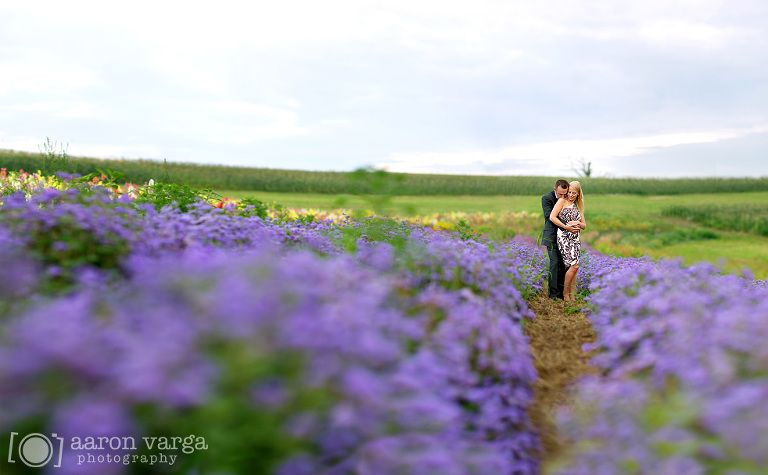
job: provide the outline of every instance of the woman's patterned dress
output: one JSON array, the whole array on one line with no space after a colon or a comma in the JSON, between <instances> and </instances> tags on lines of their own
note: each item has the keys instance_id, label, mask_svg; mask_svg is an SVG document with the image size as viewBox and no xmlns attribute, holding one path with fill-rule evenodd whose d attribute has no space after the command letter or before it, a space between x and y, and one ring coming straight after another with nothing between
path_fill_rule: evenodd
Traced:
<instances>
[{"instance_id":1,"label":"woman's patterned dress","mask_svg":"<svg viewBox=\"0 0 768 475\"><path fill-rule=\"evenodd\" d=\"M564 263L566 267L579 264L581 245L580 247L579 233L574 233L558 228L557 233L557 242L559 250L563 258ZM558 217L564 224L576 220L580 220L581 216L579 211L575 204L570 206L563 208Z\"/></svg>"}]
</instances>

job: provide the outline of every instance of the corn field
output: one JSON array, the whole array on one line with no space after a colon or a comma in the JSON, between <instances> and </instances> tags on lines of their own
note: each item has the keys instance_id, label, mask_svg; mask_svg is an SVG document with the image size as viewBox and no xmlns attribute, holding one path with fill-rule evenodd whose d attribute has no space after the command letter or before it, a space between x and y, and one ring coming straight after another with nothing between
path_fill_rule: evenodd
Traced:
<instances>
[{"instance_id":1,"label":"corn field","mask_svg":"<svg viewBox=\"0 0 768 475\"><path fill-rule=\"evenodd\" d=\"M541 195L553 186L557 178L572 180L576 177L512 176L475 176L420 174L402 174L371 171L345 172L324 172L224 166L169 162L166 167L162 161L147 160L99 159L70 157L68 172L85 175L100 169L110 168L124 173L126 181L141 184L153 179L157 181L167 173L172 182L196 187L229 190L335 194L380 194L410 196L431 195L482 195L486 196L507 195ZM584 187L592 194L672 195L698 193L705 189L709 192L746 192L768 188L768 177L752 178L692 178L670 179L640 178L594 178L578 178ZM0 150L0 167L13 171L23 170L36 171L43 166L43 157L39 154Z\"/></svg>"}]
</instances>

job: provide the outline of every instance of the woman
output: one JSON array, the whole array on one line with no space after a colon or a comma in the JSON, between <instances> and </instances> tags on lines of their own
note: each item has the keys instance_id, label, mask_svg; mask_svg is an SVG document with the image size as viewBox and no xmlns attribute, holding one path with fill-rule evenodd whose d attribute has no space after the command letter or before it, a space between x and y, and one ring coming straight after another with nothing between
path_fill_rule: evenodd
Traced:
<instances>
[{"instance_id":1,"label":"woman","mask_svg":"<svg viewBox=\"0 0 768 475\"><path fill-rule=\"evenodd\" d=\"M571 181L566 197L558 200L550 215L550 221L558 226L557 235L557 243L565 265L568 269L565 276L564 289L564 300L568 302L576 300L574 296L581 251L579 236L580 231L586 229L586 224L584 216L584 203L581 187L579 181Z\"/></svg>"}]
</instances>

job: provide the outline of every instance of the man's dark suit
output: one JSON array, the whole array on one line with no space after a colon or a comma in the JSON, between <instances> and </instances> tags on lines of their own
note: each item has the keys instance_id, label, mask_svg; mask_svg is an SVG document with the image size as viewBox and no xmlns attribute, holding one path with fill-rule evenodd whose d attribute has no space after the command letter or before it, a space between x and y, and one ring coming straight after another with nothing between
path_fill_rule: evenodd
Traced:
<instances>
[{"instance_id":1,"label":"man's dark suit","mask_svg":"<svg viewBox=\"0 0 768 475\"><path fill-rule=\"evenodd\" d=\"M558 227L550 221L549 217L558 199L554 190L542 197L542 207L545 221L541 244L546 246L548 250L549 263L548 274L549 297L553 299L558 298L563 299L564 283L566 269L557 245L557 231Z\"/></svg>"}]
</instances>

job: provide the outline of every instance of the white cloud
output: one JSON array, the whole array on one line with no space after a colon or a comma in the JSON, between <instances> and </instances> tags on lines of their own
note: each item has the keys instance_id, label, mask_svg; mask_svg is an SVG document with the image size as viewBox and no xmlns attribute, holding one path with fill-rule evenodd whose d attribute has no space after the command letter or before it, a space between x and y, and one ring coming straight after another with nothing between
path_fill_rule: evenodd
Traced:
<instances>
[{"instance_id":1,"label":"white cloud","mask_svg":"<svg viewBox=\"0 0 768 475\"><path fill-rule=\"evenodd\" d=\"M74 102L53 102L49 103L29 103L8 105L4 108L8 111L13 111L43 114L49 116L71 119L94 118L99 117L98 106L92 103Z\"/></svg>"},{"instance_id":2,"label":"white cloud","mask_svg":"<svg viewBox=\"0 0 768 475\"><path fill-rule=\"evenodd\" d=\"M69 94L75 90L94 86L100 82L95 72L87 68L78 66L47 64L28 64L20 62L9 62L0 63L0 97L20 92L39 93Z\"/></svg>"},{"instance_id":3,"label":"white cloud","mask_svg":"<svg viewBox=\"0 0 768 475\"><path fill-rule=\"evenodd\" d=\"M56 142L56 150L65 149L70 156L76 157L80 156L117 159L122 158L150 158L163 156L163 149L151 144L130 143L127 139L124 143L101 144L96 141L92 142L72 142L57 140L51 137L51 142ZM36 137L10 134L0 130L0 149L6 149L39 153L47 137Z\"/></svg>"},{"instance_id":4,"label":"white cloud","mask_svg":"<svg viewBox=\"0 0 768 475\"><path fill-rule=\"evenodd\" d=\"M204 121L204 129L203 134L210 142L220 142L240 144L245 144L260 140L305 135L309 133L308 129L298 125L298 114L294 111L258 104L236 101L221 101L208 104L204 106L210 113L209 119Z\"/></svg>"},{"instance_id":5,"label":"white cloud","mask_svg":"<svg viewBox=\"0 0 768 475\"><path fill-rule=\"evenodd\" d=\"M732 28L715 26L704 23L696 23L667 19L663 19L638 26L639 34L653 43L669 47L674 46L707 50L724 48L733 40L744 38L751 35L752 31L742 31Z\"/></svg>"},{"instance_id":6,"label":"white cloud","mask_svg":"<svg viewBox=\"0 0 768 475\"><path fill-rule=\"evenodd\" d=\"M166 154L167 149L151 144L146 144L127 143L104 144L94 143L83 143L71 144L69 151L70 155L75 156L95 157L113 159L136 158L143 158L158 159Z\"/></svg>"},{"instance_id":7,"label":"white cloud","mask_svg":"<svg viewBox=\"0 0 768 475\"><path fill-rule=\"evenodd\" d=\"M42 142L35 137L20 135L16 135L10 134L0 129L0 149L4 149L34 152L38 151L38 147Z\"/></svg>"},{"instance_id":8,"label":"white cloud","mask_svg":"<svg viewBox=\"0 0 768 475\"><path fill-rule=\"evenodd\" d=\"M498 148L449 152L407 153L394 153L376 165L393 172L414 173L431 173L486 174L526 174L520 172L536 164L543 171L551 173L570 168L570 160L584 157L587 161L608 163L609 159L637 156L657 148L664 148L691 144L710 143L768 131L768 125L743 129L737 129L691 132L669 133L649 136L602 139L570 140L559 140Z\"/></svg>"},{"instance_id":9,"label":"white cloud","mask_svg":"<svg viewBox=\"0 0 768 475\"><path fill-rule=\"evenodd\" d=\"M681 144L712 144L744 136L768 123L764 107L768 96L762 79L768 72L768 4L760 0L631 0L616 2L557 0L536 3L525 0L351 0L255 2L224 0L211 4L142 0L118 5L97 1L0 1L0 41L3 45L0 81L0 130L13 137L54 135L83 144L110 143L109 147L82 145L90 152L116 156L147 155L198 161L252 160L253 165L350 169L376 160L400 171L467 173L548 173L568 167L569 159L583 157L618 175L629 162L660 149L670 150ZM29 144L35 152L39 138Z\"/></svg>"}]
</instances>

